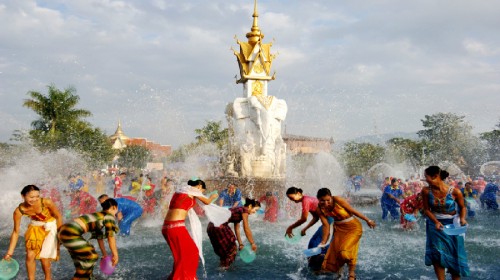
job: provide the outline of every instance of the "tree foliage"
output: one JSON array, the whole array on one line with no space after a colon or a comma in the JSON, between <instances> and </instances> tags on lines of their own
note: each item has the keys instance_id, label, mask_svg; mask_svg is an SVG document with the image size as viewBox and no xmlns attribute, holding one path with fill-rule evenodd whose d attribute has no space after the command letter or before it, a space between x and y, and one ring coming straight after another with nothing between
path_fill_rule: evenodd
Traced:
<instances>
[{"instance_id":1,"label":"tree foliage","mask_svg":"<svg viewBox=\"0 0 500 280\"><path fill-rule=\"evenodd\" d=\"M42 151L54 151L63 148L77 151L87 157L91 165L95 167L99 167L112 160L114 152L108 139L104 132L97 128L93 128L91 124L82 119L92 115L90 111L76 108L80 99L74 87L68 87L62 91L58 89L53 84L48 87L48 93L45 95L36 91L29 91L28 95L32 98L24 100L23 106L33 110L39 117L31 123L32 129L28 133L35 147ZM22 135L18 133L13 137L22 141Z\"/></svg>"},{"instance_id":2,"label":"tree foliage","mask_svg":"<svg viewBox=\"0 0 500 280\"><path fill-rule=\"evenodd\" d=\"M417 141L409 139L403 138L397 137L399 138L392 138L386 142L387 146L387 151L393 158L397 162L407 162L414 167L423 165L423 150L424 143L421 141Z\"/></svg>"},{"instance_id":3,"label":"tree foliage","mask_svg":"<svg viewBox=\"0 0 500 280\"><path fill-rule=\"evenodd\" d=\"M465 116L456 115L452 113L438 113L430 116L426 115L422 121L424 129L416 133L422 138L426 152L426 164L436 164L442 161L449 161L454 163L461 167L463 171L470 172L479 167L478 165L483 155L481 144L478 138L473 135L472 131L472 127L469 123L465 121Z\"/></svg>"},{"instance_id":4,"label":"tree foliage","mask_svg":"<svg viewBox=\"0 0 500 280\"><path fill-rule=\"evenodd\" d=\"M500 120L496 126L497 129L495 129L489 132L481 133L480 138L486 142L486 149L487 157L488 161L500 161Z\"/></svg>"},{"instance_id":5,"label":"tree foliage","mask_svg":"<svg viewBox=\"0 0 500 280\"><path fill-rule=\"evenodd\" d=\"M151 152L145 147L136 145L132 145L126 147L120 151L118 161L118 165L125 168L129 170L140 170L145 168L147 164L151 159Z\"/></svg>"},{"instance_id":6,"label":"tree foliage","mask_svg":"<svg viewBox=\"0 0 500 280\"><path fill-rule=\"evenodd\" d=\"M341 154L341 158L345 168L346 172L349 176L354 175L359 175L365 173L369 168L383 160L385 153L385 148L380 145L376 145L368 143L358 143L351 141L345 144L342 150Z\"/></svg>"},{"instance_id":7,"label":"tree foliage","mask_svg":"<svg viewBox=\"0 0 500 280\"><path fill-rule=\"evenodd\" d=\"M199 129L195 129L197 143L200 144L208 143L208 142L216 144L219 149L222 150L224 146L228 143L228 129L226 128L222 129L222 122L220 121L217 122L213 121L207 121L206 125Z\"/></svg>"}]
</instances>

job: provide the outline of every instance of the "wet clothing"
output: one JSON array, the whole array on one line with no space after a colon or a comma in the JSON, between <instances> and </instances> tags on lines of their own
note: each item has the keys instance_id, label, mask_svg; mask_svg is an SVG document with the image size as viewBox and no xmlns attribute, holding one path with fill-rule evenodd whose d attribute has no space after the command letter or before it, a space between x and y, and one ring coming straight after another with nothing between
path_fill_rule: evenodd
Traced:
<instances>
[{"instance_id":1,"label":"wet clothing","mask_svg":"<svg viewBox=\"0 0 500 280\"><path fill-rule=\"evenodd\" d=\"M114 198L122 197L122 192L121 190L123 183L122 179L118 176L117 175L114 179Z\"/></svg>"},{"instance_id":2,"label":"wet clothing","mask_svg":"<svg viewBox=\"0 0 500 280\"><path fill-rule=\"evenodd\" d=\"M336 202L332 210L327 212L323 212L325 216L334 218L334 235L324 259L322 266L323 269L328 271L337 272L346 264L351 265L356 265L360 239L362 235L362 226L360 221L341 206Z\"/></svg>"},{"instance_id":3,"label":"wet clothing","mask_svg":"<svg viewBox=\"0 0 500 280\"><path fill-rule=\"evenodd\" d=\"M265 204L264 216L263 220L265 221L272 222L272 223L277 222L279 205L277 197L274 195L270 195L272 196L262 196L259 200L259 202L264 202Z\"/></svg>"},{"instance_id":4,"label":"wet clothing","mask_svg":"<svg viewBox=\"0 0 500 280\"><path fill-rule=\"evenodd\" d=\"M326 246L322 248L321 253L317 255L309 257L308 260L308 264L309 268L315 271L319 271L320 270L326 253L330 245L328 243ZM321 243L322 239L323 231L322 233L323 228L322 224L316 231L311 238L308 244L308 249L314 248L316 247ZM327 217L327 219L330 226L333 222L335 220L331 217Z\"/></svg>"},{"instance_id":5,"label":"wet clothing","mask_svg":"<svg viewBox=\"0 0 500 280\"><path fill-rule=\"evenodd\" d=\"M462 189L461 189L467 209L467 216L470 217L475 217L475 209L478 208L478 204L476 200L478 194L477 191L471 188L464 188Z\"/></svg>"},{"instance_id":6,"label":"wet clothing","mask_svg":"<svg viewBox=\"0 0 500 280\"><path fill-rule=\"evenodd\" d=\"M168 280L187 280L198 279L196 274L199 262L199 250L195 242L186 228L184 220L172 221L166 221L165 219L162 229L162 234L170 248L174 260L173 269L168 278ZM169 209L182 209L187 211L194 207L195 200L187 194L175 192L170 203Z\"/></svg>"},{"instance_id":7,"label":"wet clothing","mask_svg":"<svg viewBox=\"0 0 500 280\"><path fill-rule=\"evenodd\" d=\"M186 228L183 220L178 221L165 221L162 228L162 233L170 248L174 259L173 269L170 275L168 276L168 280L189 280L198 279L196 273L199 261L199 250Z\"/></svg>"},{"instance_id":8,"label":"wet clothing","mask_svg":"<svg viewBox=\"0 0 500 280\"><path fill-rule=\"evenodd\" d=\"M41 212L33 215L29 215L24 212L22 204L17 207L23 216L27 216L32 220L25 233L25 243L26 249L35 251L35 259L48 258L46 259L58 260L59 256L57 250L57 224L56 220L52 215L49 209L45 206L43 198L40 198L42 208Z\"/></svg>"},{"instance_id":9,"label":"wet clothing","mask_svg":"<svg viewBox=\"0 0 500 280\"><path fill-rule=\"evenodd\" d=\"M395 220L399 218L399 213L398 209L399 205L396 201L389 196L389 194L397 198L402 197L403 193L402 189L398 187L393 189L391 185L387 185L384 189L384 191L381 199L382 217L383 220L387 220L386 219L389 212L394 221Z\"/></svg>"},{"instance_id":10,"label":"wet clothing","mask_svg":"<svg viewBox=\"0 0 500 280\"><path fill-rule=\"evenodd\" d=\"M78 191L78 192L72 194L72 198L69 204L69 208L70 208L72 213L74 213L74 217L96 212L97 210L97 206L98 202L92 195L87 192L82 191Z\"/></svg>"},{"instance_id":11,"label":"wet clothing","mask_svg":"<svg viewBox=\"0 0 500 280\"><path fill-rule=\"evenodd\" d=\"M464 236L460 235L447 235L443 230L438 230L432 220L427 219L426 224L426 241L425 264L429 266L437 263L441 266L447 268L449 273L462 276L469 276L470 274L467 262L467 256L464 245ZM440 223L445 226L453 223L454 218L458 218L456 215L457 211L457 207L452 195L453 187L449 187L448 191L445 197L441 198L436 198L433 193L429 190L429 207Z\"/></svg>"},{"instance_id":12,"label":"wet clothing","mask_svg":"<svg viewBox=\"0 0 500 280\"><path fill-rule=\"evenodd\" d=\"M132 223L142 215L143 210L139 204L129 199L123 197L121 198L116 198L118 205L118 212L121 212L123 216L122 220L119 222L120 234L123 235L129 235L131 229Z\"/></svg>"},{"instance_id":13,"label":"wet clothing","mask_svg":"<svg viewBox=\"0 0 500 280\"><path fill-rule=\"evenodd\" d=\"M492 210L496 210L500 208L499 207L497 200L497 194L499 190L498 186L496 184L492 183L488 183L485 188L483 193L480 197L480 200L483 207L486 206L486 209Z\"/></svg>"},{"instance_id":14,"label":"wet clothing","mask_svg":"<svg viewBox=\"0 0 500 280\"><path fill-rule=\"evenodd\" d=\"M156 184L149 184L150 188L149 190L145 190L144 193L142 206L143 206L144 213L150 214L154 214L156 208L157 200L155 196L154 197Z\"/></svg>"},{"instance_id":15,"label":"wet clothing","mask_svg":"<svg viewBox=\"0 0 500 280\"><path fill-rule=\"evenodd\" d=\"M172 197L171 201L170 202L169 209L182 209L187 211L191 208L194 207L195 203L194 197L189 197L189 195L184 193L180 193L176 192Z\"/></svg>"},{"instance_id":16,"label":"wet clothing","mask_svg":"<svg viewBox=\"0 0 500 280\"><path fill-rule=\"evenodd\" d=\"M456 214L456 204L454 199L452 195L453 187L449 187L446 196L442 198L439 198L435 197L432 191L433 190L429 191L429 201L430 210L435 213L438 213L452 215Z\"/></svg>"},{"instance_id":17,"label":"wet clothing","mask_svg":"<svg viewBox=\"0 0 500 280\"><path fill-rule=\"evenodd\" d=\"M415 211L422 210L423 206L423 199L417 200L418 193L405 198L402 202L401 201L400 208L402 215L400 218L400 223L403 228L410 228L414 222L410 222L405 219L405 214L410 214L414 215Z\"/></svg>"},{"instance_id":18,"label":"wet clothing","mask_svg":"<svg viewBox=\"0 0 500 280\"><path fill-rule=\"evenodd\" d=\"M81 190L84 186L84 181L80 178L79 178L74 181L72 181L69 183L69 187L71 191L77 191Z\"/></svg>"},{"instance_id":19,"label":"wet clothing","mask_svg":"<svg viewBox=\"0 0 500 280\"><path fill-rule=\"evenodd\" d=\"M241 191L238 189L236 189L234 194L229 194L228 189L224 190L219 194L219 199L222 199L223 201L223 205L221 206L229 207L233 207L233 206L237 201L238 203L236 207L242 206L241 200L242 198Z\"/></svg>"},{"instance_id":20,"label":"wet clothing","mask_svg":"<svg viewBox=\"0 0 500 280\"><path fill-rule=\"evenodd\" d=\"M308 196L304 195L301 202L302 208L302 214L309 212L315 212L318 206L318 200L316 197Z\"/></svg>"},{"instance_id":21,"label":"wet clothing","mask_svg":"<svg viewBox=\"0 0 500 280\"><path fill-rule=\"evenodd\" d=\"M428 266L438 263L443 267L447 268L450 273L462 276L469 276L470 274L469 268L467 262L467 256L464 245L464 237L461 235L447 235L443 230L437 230L434 223L429 219L426 220L426 232L427 236L426 240L425 263ZM453 219L437 219L444 225L453 224Z\"/></svg>"},{"instance_id":22,"label":"wet clothing","mask_svg":"<svg viewBox=\"0 0 500 280\"><path fill-rule=\"evenodd\" d=\"M77 218L72 222L63 225L59 230L58 237L63 246L67 249L72 259L77 270L74 275L75 278L80 279L91 279L92 277L94 267L99 257L93 245L82 236L87 232L91 233L90 239L103 239L109 237L113 237L119 230L114 216L105 212L97 212L94 213L83 215ZM86 228L82 227L76 220L79 220Z\"/></svg>"},{"instance_id":23,"label":"wet clothing","mask_svg":"<svg viewBox=\"0 0 500 280\"><path fill-rule=\"evenodd\" d=\"M231 216L227 222L216 228L212 222L208 223L207 232L209 237L215 253L219 256L220 260L220 267L228 267L234 262L237 252L237 245L236 243L237 239L234 232L231 229L229 225L230 223L235 224L240 223L243 219L243 213L248 213L247 209L243 207L230 208Z\"/></svg>"}]
</instances>

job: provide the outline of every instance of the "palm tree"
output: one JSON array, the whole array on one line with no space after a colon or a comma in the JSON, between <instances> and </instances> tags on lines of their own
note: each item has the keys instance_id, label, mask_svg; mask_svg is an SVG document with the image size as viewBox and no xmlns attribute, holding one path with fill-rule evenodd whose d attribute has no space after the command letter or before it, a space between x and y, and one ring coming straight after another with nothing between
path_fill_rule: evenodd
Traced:
<instances>
[{"instance_id":1,"label":"palm tree","mask_svg":"<svg viewBox=\"0 0 500 280\"><path fill-rule=\"evenodd\" d=\"M48 133L52 137L56 136L56 132L60 132L64 133L72 124L83 122L81 119L92 115L90 111L81 109L75 109L76 105L78 104L79 98L74 87L69 87L62 91L56 88L52 83L48 88L48 95L44 95L36 91L29 91L28 95L32 98L24 100L23 106L33 110L40 118L32 122L32 127L40 132Z\"/></svg>"}]
</instances>

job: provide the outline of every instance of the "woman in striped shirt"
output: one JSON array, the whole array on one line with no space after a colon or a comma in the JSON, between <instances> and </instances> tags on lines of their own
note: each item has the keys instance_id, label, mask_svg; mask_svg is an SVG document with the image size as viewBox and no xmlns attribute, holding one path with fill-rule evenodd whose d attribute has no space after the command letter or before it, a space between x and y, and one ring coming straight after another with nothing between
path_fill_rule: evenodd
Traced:
<instances>
[{"instance_id":1,"label":"woman in striped shirt","mask_svg":"<svg viewBox=\"0 0 500 280\"><path fill-rule=\"evenodd\" d=\"M101 204L103 211L84 215L76 218L71 222L63 225L58 232L58 237L63 246L66 247L75 265L76 271L72 279L91 279L94 267L99 257L93 245L86 240L83 236L87 232L91 233L91 237L97 240L104 259L107 255L103 238L107 237L112 256L112 262L113 266L117 265L119 259L116 244L115 235L119 230L115 220L115 216L118 210L116 199L109 198Z\"/></svg>"}]
</instances>

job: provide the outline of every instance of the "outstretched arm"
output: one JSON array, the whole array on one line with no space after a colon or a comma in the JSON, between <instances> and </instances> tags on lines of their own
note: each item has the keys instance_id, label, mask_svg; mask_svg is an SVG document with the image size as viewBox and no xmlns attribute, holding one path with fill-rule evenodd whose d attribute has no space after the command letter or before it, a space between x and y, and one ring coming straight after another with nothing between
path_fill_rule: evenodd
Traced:
<instances>
[{"instance_id":1,"label":"outstretched arm","mask_svg":"<svg viewBox=\"0 0 500 280\"><path fill-rule=\"evenodd\" d=\"M457 203L459 208L459 212L460 222L462 226L466 225L467 223L466 218L465 220L466 214L466 212L465 201L461 191L457 189L453 189L453 194Z\"/></svg>"},{"instance_id":2,"label":"outstretched arm","mask_svg":"<svg viewBox=\"0 0 500 280\"><path fill-rule=\"evenodd\" d=\"M323 227L322 230L322 239L320 244L318 245L321 246L325 246L327 243L329 239L330 235L330 225L325 215L320 211L318 211L319 213L319 218L321 221Z\"/></svg>"},{"instance_id":3,"label":"outstretched arm","mask_svg":"<svg viewBox=\"0 0 500 280\"><path fill-rule=\"evenodd\" d=\"M365 221L370 228L375 228L376 224L373 220L371 220L359 211L350 205L346 200L341 197L335 196L331 196L334 197L335 202L337 203L349 212L356 216Z\"/></svg>"},{"instance_id":4,"label":"outstretched arm","mask_svg":"<svg viewBox=\"0 0 500 280\"><path fill-rule=\"evenodd\" d=\"M302 213L301 218L287 228L286 233L286 235L290 237L290 238L293 237L293 232L292 234L293 229L301 225L307 221L308 213L307 211L303 212Z\"/></svg>"},{"instance_id":5,"label":"outstretched arm","mask_svg":"<svg viewBox=\"0 0 500 280\"><path fill-rule=\"evenodd\" d=\"M214 193L216 194L213 194L208 198L202 195L200 196L196 196L196 198L202 202L207 205L211 203L216 199L217 199L218 195L218 194Z\"/></svg>"},{"instance_id":6,"label":"outstretched arm","mask_svg":"<svg viewBox=\"0 0 500 280\"><path fill-rule=\"evenodd\" d=\"M108 239L109 247L111 251L112 255L112 262L113 266L116 266L118 264L119 258L116 244L116 240L114 236L109 236Z\"/></svg>"},{"instance_id":7,"label":"outstretched arm","mask_svg":"<svg viewBox=\"0 0 500 280\"><path fill-rule=\"evenodd\" d=\"M104 240L102 239L97 239L98 245L101 251L102 255L103 258L107 257L107 252L104 244Z\"/></svg>"},{"instance_id":8,"label":"outstretched arm","mask_svg":"<svg viewBox=\"0 0 500 280\"><path fill-rule=\"evenodd\" d=\"M254 239L249 225L248 218L248 213L244 213L242 214L243 222L243 228L248 241L249 241L252 247L252 250L255 251L257 250L257 247L254 241Z\"/></svg>"},{"instance_id":9,"label":"outstretched arm","mask_svg":"<svg viewBox=\"0 0 500 280\"><path fill-rule=\"evenodd\" d=\"M304 236L306 235L306 231L312 226L319 220L319 213L318 215L319 208L317 208L316 211L311 213L313 217L311 221L307 224L308 225L301 230L301 235Z\"/></svg>"},{"instance_id":10,"label":"outstretched arm","mask_svg":"<svg viewBox=\"0 0 500 280\"><path fill-rule=\"evenodd\" d=\"M22 215L18 208L16 208L13 214L14 227L11 235L10 242L7 252L4 257L4 259L9 260L12 256L17 245L18 238L19 236L20 226Z\"/></svg>"},{"instance_id":11,"label":"outstretched arm","mask_svg":"<svg viewBox=\"0 0 500 280\"><path fill-rule=\"evenodd\" d=\"M239 250L242 250L244 246L244 244L242 243L240 230L239 223L235 223L234 225L234 229L237 239L239 246Z\"/></svg>"}]
</instances>

